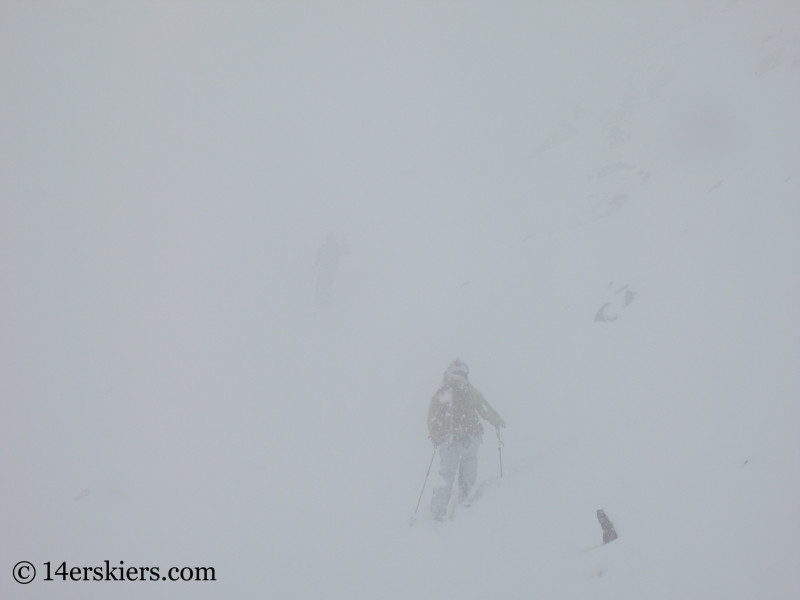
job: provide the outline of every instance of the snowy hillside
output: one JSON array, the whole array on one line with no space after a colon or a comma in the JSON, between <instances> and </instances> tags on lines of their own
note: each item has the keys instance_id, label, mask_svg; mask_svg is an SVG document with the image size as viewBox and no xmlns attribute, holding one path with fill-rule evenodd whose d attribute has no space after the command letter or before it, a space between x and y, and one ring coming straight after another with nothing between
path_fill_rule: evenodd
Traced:
<instances>
[{"instance_id":1,"label":"snowy hillside","mask_svg":"<svg viewBox=\"0 0 800 600\"><path fill-rule=\"evenodd\" d=\"M700 2L360 3L4 3L0 8L2 95L1 259L3 272L0 425L2 598L304 598L794 599L800 589L800 97L800 4L709 0ZM430 481L413 528L409 524L433 449L425 430L428 405L446 366L458 356L471 365L471 380L505 419L502 481L495 434L487 427L477 481L490 483L478 501L438 527L429 518ZM214 567L215 582L44 581L44 566L100 567L106 562L141 567ZM597 509L607 512L620 537L603 547ZM37 580L20 586L11 575L20 560L35 565ZM331 231L341 253L324 263L320 249Z\"/></svg>"}]
</instances>

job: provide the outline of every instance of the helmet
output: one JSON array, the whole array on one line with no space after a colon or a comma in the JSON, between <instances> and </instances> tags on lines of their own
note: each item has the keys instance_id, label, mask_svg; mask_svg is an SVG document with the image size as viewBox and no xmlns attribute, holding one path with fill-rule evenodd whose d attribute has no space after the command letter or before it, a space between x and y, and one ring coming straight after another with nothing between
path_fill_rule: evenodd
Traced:
<instances>
[{"instance_id":1,"label":"helmet","mask_svg":"<svg viewBox=\"0 0 800 600\"><path fill-rule=\"evenodd\" d=\"M458 358L449 365L447 369L447 373L459 377L466 378L469 373L469 369L466 363L465 363Z\"/></svg>"}]
</instances>

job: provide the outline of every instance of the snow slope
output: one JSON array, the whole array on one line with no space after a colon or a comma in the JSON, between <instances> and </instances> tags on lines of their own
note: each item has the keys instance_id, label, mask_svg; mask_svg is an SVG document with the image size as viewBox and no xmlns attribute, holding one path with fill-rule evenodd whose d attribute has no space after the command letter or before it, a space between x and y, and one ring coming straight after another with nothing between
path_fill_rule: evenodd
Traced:
<instances>
[{"instance_id":1,"label":"snow slope","mask_svg":"<svg viewBox=\"0 0 800 600\"><path fill-rule=\"evenodd\" d=\"M3 495L0 598L564 598L795 598L800 587L800 329L796 309L800 290L800 10L794 2L708 2L469 4L279 4L2 5L2 201L2 396L0 407ZM424 431L427 405L447 364L458 356L471 365L473 382L504 417L503 478L439 529L427 517L430 481L414 528L408 526L432 450ZM42 562L94 567L106 561L139 566L214 566L217 582L42 582ZM348 239L331 307L313 305L313 258L329 230ZM490 430L481 451L481 482L499 475L496 439ZM41 571L31 585L14 584L10 569L24 559ZM620 539L600 548L599 507L614 521Z\"/></svg>"}]
</instances>

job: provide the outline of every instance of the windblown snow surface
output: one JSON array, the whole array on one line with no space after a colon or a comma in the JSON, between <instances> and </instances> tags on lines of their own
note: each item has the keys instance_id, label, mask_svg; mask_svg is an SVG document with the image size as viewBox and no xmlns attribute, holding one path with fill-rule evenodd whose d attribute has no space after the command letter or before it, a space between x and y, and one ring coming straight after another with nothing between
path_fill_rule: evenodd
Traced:
<instances>
[{"instance_id":1,"label":"windblown snow surface","mask_svg":"<svg viewBox=\"0 0 800 600\"><path fill-rule=\"evenodd\" d=\"M0 9L2 96L1 380L2 498L0 598L200 598L794 599L800 585L800 4L775 0L758 2L302 3L3 3ZM426 435L427 406L448 363L458 357L470 364L472 381L505 420L502 478L440 528L429 520L436 462L414 527L409 525L433 449ZM44 582L44 564L90 567L110 565L215 568L215 582ZM329 307L314 304L314 256L330 231L346 241ZM500 466L494 430L486 430L478 481L497 478ZM31 560L39 574L28 586L13 582L13 564ZM604 509L620 537L602 547L596 514Z\"/></svg>"}]
</instances>

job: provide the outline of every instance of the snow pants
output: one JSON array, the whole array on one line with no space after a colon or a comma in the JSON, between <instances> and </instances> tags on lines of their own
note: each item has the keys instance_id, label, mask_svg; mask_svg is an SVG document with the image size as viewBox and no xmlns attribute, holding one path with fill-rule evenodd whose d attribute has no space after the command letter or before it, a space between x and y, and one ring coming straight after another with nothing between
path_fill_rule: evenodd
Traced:
<instances>
[{"instance_id":1,"label":"snow pants","mask_svg":"<svg viewBox=\"0 0 800 600\"><path fill-rule=\"evenodd\" d=\"M431 510L437 518L441 519L445 517L455 481L456 474L458 474L459 486L459 499L463 500L467 498L476 480L477 474L477 454L481 441L479 437L470 440L439 445L440 467L439 474L440 478L439 485L433 489L431 505Z\"/></svg>"}]
</instances>

